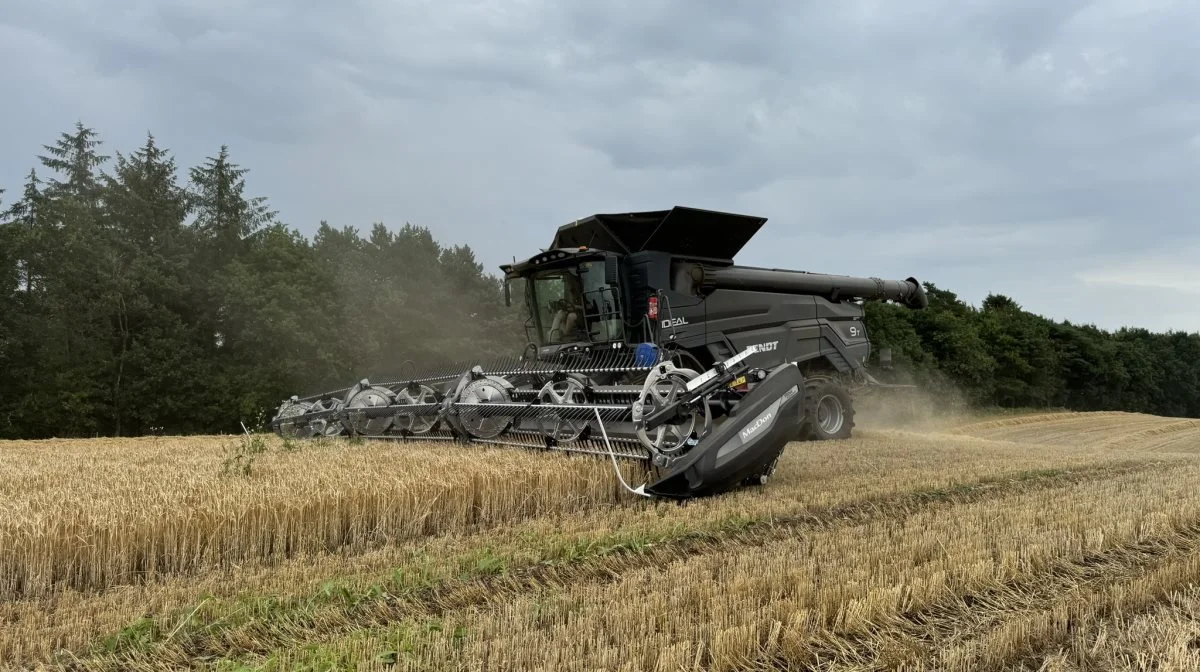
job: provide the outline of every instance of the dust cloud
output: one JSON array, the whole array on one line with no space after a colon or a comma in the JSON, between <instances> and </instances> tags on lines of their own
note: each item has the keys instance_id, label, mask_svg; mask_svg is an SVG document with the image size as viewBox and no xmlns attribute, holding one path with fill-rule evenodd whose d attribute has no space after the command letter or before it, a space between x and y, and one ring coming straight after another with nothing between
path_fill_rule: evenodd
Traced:
<instances>
[{"instance_id":1,"label":"dust cloud","mask_svg":"<svg viewBox=\"0 0 1200 672\"><path fill-rule=\"evenodd\" d=\"M965 394L951 386L939 385L937 390L922 387L902 388L870 388L856 393L854 402L856 411L855 428L866 430L900 430L922 432L937 432L978 420L983 415L970 405Z\"/></svg>"}]
</instances>

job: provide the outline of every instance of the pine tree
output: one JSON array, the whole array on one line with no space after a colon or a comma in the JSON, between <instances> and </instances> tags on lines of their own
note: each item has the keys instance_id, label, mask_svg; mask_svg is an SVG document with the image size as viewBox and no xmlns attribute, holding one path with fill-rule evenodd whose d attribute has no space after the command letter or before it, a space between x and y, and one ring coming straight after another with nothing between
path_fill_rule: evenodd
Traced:
<instances>
[{"instance_id":1,"label":"pine tree","mask_svg":"<svg viewBox=\"0 0 1200 672\"><path fill-rule=\"evenodd\" d=\"M58 141L52 145L42 145L48 154L37 156L42 165L61 174L64 179L53 179L47 193L53 197L69 196L79 200L85 205L96 206L100 193L100 184L95 170L111 157L98 154L97 149L103 144L94 130L85 126L80 122L76 122L74 133L61 133Z\"/></svg>"},{"instance_id":2,"label":"pine tree","mask_svg":"<svg viewBox=\"0 0 1200 672\"><path fill-rule=\"evenodd\" d=\"M146 141L130 158L118 152L113 173L104 177L106 227L113 235L109 268L110 278L104 299L111 325L111 350L109 370L112 431L118 435L130 430L136 433L152 425L186 425L192 420L179 412L189 407L171 399L197 387L202 357L194 355L189 326L188 251L182 240L186 233L183 225L188 212L186 192L176 184L176 164L169 152L158 146L153 135L148 133Z\"/></svg>"},{"instance_id":3,"label":"pine tree","mask_svg":"<svg viewBox=\"0 0 1200 672\"><path fill-rule=\"evenodd\" d=\"M230 160L228 145L222 145L217 155L206 159L203 165L190 169L189 204L196 215L191 228L198 241L198 254L194 260L197 285L194 289L195 302L201 313L199 321L202 330L209 335L209 347L222 349L230 337L230 329L237 327L231 323L230 309L223 297L222 275L230 263L252 250L252 236L261 231L274 220L276 213L268 208L265 197L248 197L245 193L245 176L249 171Z\"/></svg>"},{"instance_id":4,"label":"pine tree","mask_svg":"<svg viewBox=\"0 0 1200 672\"><path fill-rule=\"evenodd\" d=\"M80 435L105 431L104 421L108 418L106 368L110 327L105 299L111 284L108 266L112 253L112 238L103 227L101 213L102 191L98 170L108 158L98 153L101 142L94 131L78 122L72 132L64 133L37 158L51 174L43 189L37 174L31 172L22 206L15 214L25 225L21 252L26 264L26 288L29 300L23 306L27 324L21 327L22 359L30 362L29 372L37 374L36 382L17 401L13 414L32 431Z\"/></svg>"},{"instance_id":5,"label":"pine tree","mask_svg":"<svg viewBox=\"0 0 1200 672\"><path fill-rule=\"evenodd\" d=\"M32 292L40 283L41 264L39 260L43 250L41 219L42 207L45 200L36 169L31 169L27 177L21 199L0 214L0 222L11 224L14 228L11 238L18 273L19 283L26 292Z\"/></svg>"},{"instance_id":6,"label":"pine tree","mask_svg":"<svg viewBox=\"0 0 1200 672\"><path fill-rule=\"evenodd\" d=\"M246 197L245 192L245 175L250 171L230 161L228 146L222 145L217 156L207 158L203 165L191 169L191 203L197 215L193 225L201 238L209 244L216 255L226 258L245 249L244 241L273 222L277 212L268 208L266 197Z\"/></svg>"}]
</instances>

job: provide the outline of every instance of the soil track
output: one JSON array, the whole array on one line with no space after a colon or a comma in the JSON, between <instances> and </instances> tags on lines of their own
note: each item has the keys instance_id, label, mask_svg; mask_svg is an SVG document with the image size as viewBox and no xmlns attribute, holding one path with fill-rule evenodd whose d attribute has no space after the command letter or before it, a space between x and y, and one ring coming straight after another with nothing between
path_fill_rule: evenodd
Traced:
<instances>
[{"instance_id":1,"label":"soil track","mask_svg":"<svg viewBox=\"0 0 1200 672\"><path fill-rule=\"evenodd\" d=\"M1188 618L1198 599L1186 586L1200 579L1200 491L1200 421L1121 413L1050 413L963 421L913 429L875 427L847 441L791 444L769 486L682 505L626 497L596 462L472 448L331 444L295 450L274 445L259 456L255 474L237 478L214 475L228 446L215 439L115 442L0 443L0 478L8 553L0 584L23 598L0 603L0 659L18 669L354 669L735 670L744 669L935 670L1144 668L1191 659ZM211 553L181 559L169 549L202 549L203 530L214 530L240 560L232 564ZM88 545L78 534L121 519L120 547ZM138 556L115 550L133 543L160 559L154 575L137 578ZM50 583L39 568L84 568ZM95 475L86 485L74 478L83 468ZM1110 635L1131 622L1142 629Z\"/></svg>"}]
</instances>

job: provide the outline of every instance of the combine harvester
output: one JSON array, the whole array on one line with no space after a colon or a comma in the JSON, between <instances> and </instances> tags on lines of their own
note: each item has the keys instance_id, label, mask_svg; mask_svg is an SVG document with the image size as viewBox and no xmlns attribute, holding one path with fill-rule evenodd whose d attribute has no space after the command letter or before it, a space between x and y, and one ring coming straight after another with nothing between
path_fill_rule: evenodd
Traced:
<instances>
[{"instance_id":1,"label":"combine harvester","mask_svg":"<svg viewBox=\"0 0 1200 672\"><path fill-rule=\"evenodd\" d=\"M609 456L624 487L640 495L686 499L768 481L787 442L849 437L854 422L853 394L879 384L865 369L870 347L863 320L863 300L895 301L915 310L926 307L928 301L918 280L893 281L734 265L733 258L766 222L765 218L679 207L666 211L595 215L560 227L548 249L524 261L504 265L506 302L512 303L512 285L519 282L529 315L525 325L529 342L521 356L504 363L466 365L384 384L363 380L350 388L283 402L270 426L283 437L356 436L372 439L449 440L500 444ZM649 480L635 489L624 481L617 460L643 460Z\"/></svg>"}]
</instances>

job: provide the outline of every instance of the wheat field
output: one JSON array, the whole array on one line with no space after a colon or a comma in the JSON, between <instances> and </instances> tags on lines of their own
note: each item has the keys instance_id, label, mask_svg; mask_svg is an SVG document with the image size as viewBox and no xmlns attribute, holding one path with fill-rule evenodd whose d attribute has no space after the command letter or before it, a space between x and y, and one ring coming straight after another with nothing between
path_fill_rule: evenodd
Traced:
<instances>
[{"instance_id":1,"label":"wheat field","mask_svg":"<svg viewBox=\"0 0 1200 672\"><path fill-rule=\"evenodd\" d=\"M1041 413L998 417L957 417L903 426L865 423L851 440L790 444L770 484L684 504L644 500L623 492L607 459L472 446L327 441L291 443L271 437L209 437L0 442L0 667L10 669L113 670L990 670L1200 670L1200 421L1121 413Z\"/></svg>"}]
</instances>

